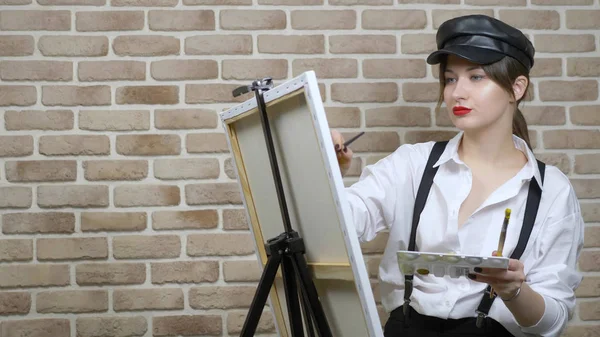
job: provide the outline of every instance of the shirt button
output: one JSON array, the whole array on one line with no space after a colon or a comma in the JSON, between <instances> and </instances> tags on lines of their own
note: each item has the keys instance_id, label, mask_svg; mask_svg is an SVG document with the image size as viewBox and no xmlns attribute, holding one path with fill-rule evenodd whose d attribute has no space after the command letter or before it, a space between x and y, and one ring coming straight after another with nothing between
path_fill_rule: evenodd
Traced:
<instances>
[{"instance_id":1,"label":"shirt button","mask_svg":"<svg viewBox=\"0 0 600 337\"><path fill-rule=\"evenodd\" d=\"M466 290L468 289L468 285L464 284L461 284L460 287L461 290Z\"/></svg>"},{"instance_id":2,"label":"shirt button","mask_svg":"<svg viewBox=\"0 0 600 337\"><path fill-rule=\"evenodd\" d=\"M451 307L451 303L449 301L445 301L445 305L448 307Z\"/></svg>"}]
</instances>

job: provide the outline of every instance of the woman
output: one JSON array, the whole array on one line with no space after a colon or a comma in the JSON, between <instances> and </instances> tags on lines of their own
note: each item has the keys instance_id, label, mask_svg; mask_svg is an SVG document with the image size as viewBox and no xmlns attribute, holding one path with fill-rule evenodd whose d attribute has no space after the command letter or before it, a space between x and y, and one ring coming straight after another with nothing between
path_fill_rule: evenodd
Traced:
<instances>
[{"instance_id":1,"label":"woman","mask_svg":"<svg viewBox=\"0 0 600 337\"><path fill-rule=\"evenodd\" d=\"M427 58L429 64L440 64L440 103L445 102L451 121L461 131L441 149L439 159L433 158L428 171L437 169L420 215L415 212L416 234L412 244L418 251L488 256L495 254L506 207L512 212L502 256L508 257L520 251L518 259L511 258L508 269L478 269L467 277L456 278L415 275L411 282L400 272L395 252L410 248L413 213L416 198L434 142L401 145L395 152L364 170L359 181L347 189L347 197L360 241L370 241L380 230L389 229L389 237L379 270L382 305L391 315L385 326L385 336L559 336L572 316L575 306L575 291L583 278L575 269L583 243L584 225L579 204L568 178L554 166L538 164L530 146L527 126L518 105L526 96L529 85L529 73L534 61L534 48L521 31L488 16L473 15L452 19L441 25L436 36L438 49ZM331 131L342 172L348 170L353 152L343 146L343 139L339 132ZM535 204L533 216L524 214L529 203ZM486 302L488 285L493 291L493 300ZM528 201L528 195L539 195L538 202ZM518 244L524 228L525 240Z\"/></svg>"}]
</instances>

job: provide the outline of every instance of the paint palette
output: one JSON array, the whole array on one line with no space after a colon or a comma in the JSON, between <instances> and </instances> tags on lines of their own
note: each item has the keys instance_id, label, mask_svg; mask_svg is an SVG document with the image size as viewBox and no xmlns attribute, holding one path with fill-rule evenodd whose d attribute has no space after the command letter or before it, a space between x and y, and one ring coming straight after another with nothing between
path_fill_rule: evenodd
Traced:
<instances>
[{"instance_id":1,"label":"paint palette","mask_svg":"<svg viewBox=\"0 0 600 337\"><path fill-rule=\"evenodd\" d=\"M432 275L438 277L443 277L447 275L454 279L474 272L474 267L508 269L509 257L480 256L452 254L406 251L397 251L397 257L400 269L404 275L410 275L418 274L423 275Z\"/></svg>"}]
</instances>

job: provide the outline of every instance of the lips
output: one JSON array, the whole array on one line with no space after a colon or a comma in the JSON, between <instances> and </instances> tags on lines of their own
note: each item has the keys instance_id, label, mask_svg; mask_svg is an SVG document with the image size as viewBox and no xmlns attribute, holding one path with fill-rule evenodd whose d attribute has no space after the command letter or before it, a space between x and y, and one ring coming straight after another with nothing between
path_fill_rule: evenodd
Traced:
<instances>
[{"instance_id":1,"label":"lips","mask_svg":"<svg viewBox=\"0 0 600 337\"><path fill-rule=\"evenodd\" d=\"M452 110L455 116L462 116L467 114L473 109L466 108L468 107L459 106L455 106Z\"/></svg>"}]
</instances>

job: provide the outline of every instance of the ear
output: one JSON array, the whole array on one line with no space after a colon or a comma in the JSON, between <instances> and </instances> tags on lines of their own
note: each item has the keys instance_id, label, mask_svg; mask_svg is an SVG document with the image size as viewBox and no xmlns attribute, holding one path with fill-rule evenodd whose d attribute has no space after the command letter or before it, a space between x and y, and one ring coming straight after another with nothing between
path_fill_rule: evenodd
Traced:
<instances>
[{"instance_id":1,"label":"ear","mask_svg":"<svg viewBox=\"0 0 600 337\"><path fill-rule=\"evenodd\" d=\"M513 84L513 91L516 102L522 99L525 93L528 86L528 80L525 76L521 75L516 78L516 79Z\"/></svg>"}]
</instances>

